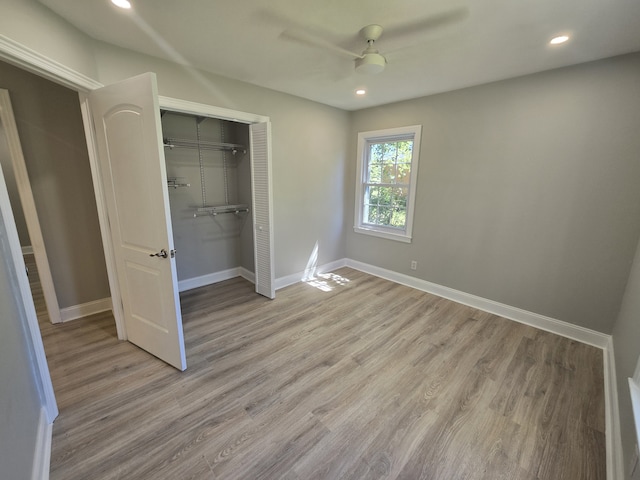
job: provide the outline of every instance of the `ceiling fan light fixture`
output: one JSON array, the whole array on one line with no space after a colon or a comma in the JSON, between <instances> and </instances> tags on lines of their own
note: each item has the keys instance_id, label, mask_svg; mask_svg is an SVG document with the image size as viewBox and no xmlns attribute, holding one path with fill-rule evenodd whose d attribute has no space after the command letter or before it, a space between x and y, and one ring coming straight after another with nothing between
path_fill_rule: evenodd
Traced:
<instances>
[{"instance_id":1,"label":"ceiling fan light fixture","mask_svg":"<svg viewBox=\"0 0 640 480\"><path fill-rule=\"evenodd\" d=\"M355 66L356 72L370 75L372 74L376 74L384 70L386 64L386 60L383 56L378 53L366 53L363 57L355 60Z\"/></svg>"},{"instance_id":2,"label":"ceiling fan light fixture","mask_svg":"<svg viewBox=\"0 0 640 480\"><path fill-rule=\"evenodd\" d=\"M131 9L131 3L127 0L111 0L111 4L112 3L116 6L123 9Z\"/></svg>"},{"instance_id":3,"label":"ceiling fan light fixture","mask_svg":"<svg viewBox=\"0 0 640 480\"><path fill-rule=\"evenodd\" d=\"M553 45L561 44L569 40L569 36L567 35L559 35L561 36L557 36L552 39L551 39L549 43Z\"/></svg>"}]
</instances>

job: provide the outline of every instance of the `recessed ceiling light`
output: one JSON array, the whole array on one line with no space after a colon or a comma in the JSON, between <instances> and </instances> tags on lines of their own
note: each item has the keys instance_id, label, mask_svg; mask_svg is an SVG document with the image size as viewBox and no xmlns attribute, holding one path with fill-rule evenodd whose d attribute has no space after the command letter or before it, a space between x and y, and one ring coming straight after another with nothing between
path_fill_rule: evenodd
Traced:
<instances>
[{"instance_id":1,"label":"recessed ceiling light","mask_svg":"<svg viewBox=\"0 0 640 480\"><path fill-rule=\"evenodd\" d=\"M362 96L366 94L366 90L362 89L358 89L355 91L356 95Z\"/></svg>"},{"instance_id":2,"label":"recessed ceiling light","mask_svg":"<svg viewBox=\"0 0 640 480\"><path fill-rule=\"evenodd\" d=\"M131 3L127 0L111 0L112 3L116 6L123 9L131 9Z\"/></svg>"},{"instance_id":3,"label":"recessed ceiling light","mask_svg":"<svg viewBox=\"0 0 640 480\"><path fill-rule=\"evenodd\" d=\"M549 43L553 45L560 44L565 42L569 40L569 36L563 35L555 37L552 39L551 39Z\"/></svg>"}]
</instances>

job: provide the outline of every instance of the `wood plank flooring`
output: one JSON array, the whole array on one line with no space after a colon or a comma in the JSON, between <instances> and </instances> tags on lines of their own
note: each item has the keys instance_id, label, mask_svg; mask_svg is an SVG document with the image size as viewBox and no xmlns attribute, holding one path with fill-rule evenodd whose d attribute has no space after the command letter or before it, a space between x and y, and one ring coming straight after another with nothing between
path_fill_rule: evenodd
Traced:
<instances>
[{"instance_id":1,"label":"wood plank flooring","mask_svg":"<svg viewBox=\"0 0 640 480\"><path fill-rule=\"evenodd\" d=\"M280 290L273 302L255 294L252 285L239 278L188 292L182 298L188 369L182 374L130 344L117 341L113 318L107 313L57 326L42 322L43 337L60 412L53 429L51 479L494 479L605 479L605 450L602 354L600 350L347 268L319 279L314 286L302 283Z\"/></svg>"}]
</instances>

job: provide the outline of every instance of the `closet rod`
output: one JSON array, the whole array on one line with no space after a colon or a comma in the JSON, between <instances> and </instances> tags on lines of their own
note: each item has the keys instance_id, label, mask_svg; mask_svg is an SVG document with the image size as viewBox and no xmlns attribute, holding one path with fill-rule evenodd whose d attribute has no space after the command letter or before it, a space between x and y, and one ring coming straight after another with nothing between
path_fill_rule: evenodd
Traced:
<instances>
[{"instance_id":1,"label":"closet rod","mask_svg":"<svg viewBox=\"0 0 640 480\"><path fill-rule=\"evenodd\" d=\"M164 138L164 146L171 149L176 148L200 148L204 150L218 150L231 151L234 155L239 151L246 154L246 148L244 145L220 142L197 141L184 139L170 138Z\"/></svg>"},{"instance_id":2,"label":"closet rod","mask_svg":"<svg viewBox=\"0 0 640 480\"><path fill-rule=\"evenodd\" d=\"M197 209L196 213L193 214L194 218L199 216L206 215L216 216L220 214L227 214L231 213L236 215L242 213L249 212L249 208L240 206L225 206L223 207L202 207Z\"/></svg>"},{"instance_id":3,"label":"closet rod","mask_svg":"<svg viewBox=\"0 0 640 480\"><path fill-rule=\"evenodd\" d=\"M235 204L231 205L225 205L209 206L201 207L197 208L197 213L207 213L211 214L228 213L233 213L248 212L249 210L248 205L244 204Z\"/></svg>"}]
</instances>

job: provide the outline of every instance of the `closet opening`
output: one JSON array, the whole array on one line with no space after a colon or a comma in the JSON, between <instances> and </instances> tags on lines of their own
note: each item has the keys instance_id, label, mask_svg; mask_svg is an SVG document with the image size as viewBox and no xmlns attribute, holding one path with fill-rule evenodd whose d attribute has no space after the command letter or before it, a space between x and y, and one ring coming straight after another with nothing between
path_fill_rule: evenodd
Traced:
<instances>
[{"instance_id":1,"label":"closet opening","mask_svg":"<svg viewBox=\"0 0 640 480\"><path fill-rule=\"evenodd\" d=\"M271 299L275 297L273 262L273 212L271 190L271 125L268 117L165 97L157 96L156 75L150 72L96 89L81 97L85 123L92 134L87 136L101 227L105 243L105 253L118 339L127 340L181 370L187 368L179 292L243 275L250 280L253 269L255 292ZM235 165L230 161L235 152Z\"/></svg>"},{"instance_id":2,"label":"closet opening","mask_svg":"<svg viewBox=\"0 0 640 480\"><path fill-rule=\"evenodd\" d=\"M161 121L169 198L179 290L181 292L240 276L255 283L254 243L253 226L250 135L248 124L217 118L161 109Z\"/></svg>"}]
</instances>

